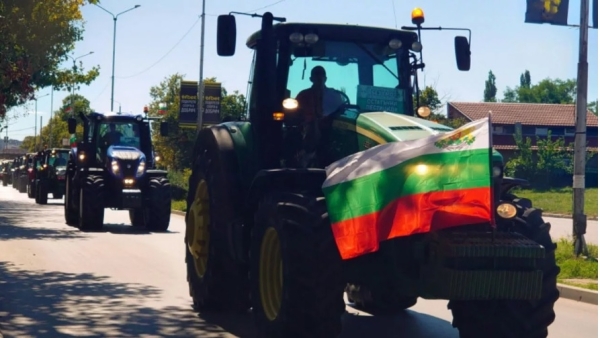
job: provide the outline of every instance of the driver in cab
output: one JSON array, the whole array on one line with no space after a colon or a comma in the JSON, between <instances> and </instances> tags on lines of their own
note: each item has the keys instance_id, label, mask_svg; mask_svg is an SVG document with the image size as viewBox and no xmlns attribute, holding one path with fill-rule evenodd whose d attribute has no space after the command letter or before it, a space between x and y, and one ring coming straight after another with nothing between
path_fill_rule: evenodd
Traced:
<instances>
[{"instance_id":1,"label":"driver in cab","mask_svg":"<svg viewBox=\"0 0 600 338\"><path fill-rule=\"evenodd\" d=\"M315 66L311 71L310 81L313 83L311 87L301 91L296 98L300 115L304 118L304 125L305 125L303 141L304 147L303 154L316 153L320 163L328 162L326 153L326 149L319 149L319 144L326 144L331 120L327 118L339 109L345 102L343 95L338 91L325 85L327 78L325 69L321 66Z\"/></svg>"},{"instance_id":2,"label":"driver in cab","mask_svg":"<svg viewBox=\"0 0 600 338\"><path fill-rule=\"evenodd\" d=\"M344 99L337 90L330 88L325 85L327 78L325 69L321 66L315 66L311 71L310 81L313 83L311 87L301 91L296 98L298 105L300 111L305 118L305 122L309 123L327 116L331 114L344 104Z\"/></svg>"}]
</instances>

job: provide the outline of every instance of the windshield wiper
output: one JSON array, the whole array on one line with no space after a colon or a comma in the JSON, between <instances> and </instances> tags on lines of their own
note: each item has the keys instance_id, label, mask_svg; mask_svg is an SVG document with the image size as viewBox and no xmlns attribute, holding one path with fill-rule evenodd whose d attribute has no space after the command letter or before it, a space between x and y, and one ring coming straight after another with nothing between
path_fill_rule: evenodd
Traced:
<instances>
[{"instance_id":1,"label":"windshield wiper","mask_svg":"<svg viewBox=\"0 0 600 338\"><path fill-rule=\"evenodd\" d=\"M361 44L357 42L354 43L366 53L375 61L380 65L381 65L391 74L399 81L399 80L398 76L387 67L383 62L383 61L378 58L373 52L369 50Z\"/></svg>"}]
</instances>

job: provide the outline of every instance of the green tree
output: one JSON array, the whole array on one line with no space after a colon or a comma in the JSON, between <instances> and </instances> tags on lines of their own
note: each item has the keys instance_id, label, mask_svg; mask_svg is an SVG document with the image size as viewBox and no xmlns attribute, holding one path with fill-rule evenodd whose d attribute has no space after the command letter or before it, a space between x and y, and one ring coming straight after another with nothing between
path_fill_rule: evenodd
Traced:
<instances>
[{"instance_id":1,"label":"green tree","mask_svg":"<svg viewBox=\"0 0 600 338\"><path fill-rule=\"evenodd\" d=\"M41 130L37 138L38 149L35 149L34 144L35 144L33 136L26 136L20 147L29 151L40 150L45 144L49 148L59 148L64 147L61 140L70 138L70 134L68 131L68 125L67 121L71 114L71 107L74 106L76 113L80 111L86 113L90 111L90 102L84 97L78 94L69 95L63 99L61 107L53 113L53 117ZM83 133L83 126L82 121L75 115L78 121L76 132L77 140L81 140Z\"/></svg>"},{"instance_id":2,"label":"green tree","mask_svg":"<svg viewBox=\"0 0 600 338\"><path fill-rule=\"evenodd\" d=\"M59 90L82 84L90 84L99 74L99 67L95 67L85 73L82 66L64 69L59 68L60 63L69 59L67 55L74 49L76 41L82 40L83 26L83 18L80 10L82 6L91 3L98 3L98 0L46 0L42 1L28 0L5 0L0 2L0 55L0 113L0 117L4 116L9 109L33 99L35 91L41 88L51 86L55 89Z\"/></svg>"},{"instance_id":3,"label":"green tree","mask_svg":"<svg viewBox=\"0 0 600 338\"><path fill-rule=\"evenodd\" d=\"M564 80L547 78L534 85L531 84L531 77L529 71L526 70L520 77L520 85L513 88L507 87L504 94L503 102L534 103L561 104L574 104L576 95L576 80L572 79Z\"/></svg>"},{"instance_id":4,"label":"green tree","mask_svg":"<svg viewBox=\"0 0 600 338\"><path fill-rule=\"evenodd\" d=\"M589 110L594 114L597 116L598 116L598 100L596 100L589 103L588 104L588 110Z\"/></svg>"},{"instance_id":5,"label":"green tree","mask_svg":"<svg viewBox=\"0 0 600 338\"><path fill-rule=\"evenodd\" d=\"M438 113L442 106L442 102L436 89L431 86L427 86L419 92L419 101L417 107L417 102L416 97L413 97L413 106L417 108L419 107L426 106L430 108L432 114Z\"/></svg>"},{"instance_id":6,"label":"green tree","mask_svg":"<svg viewBox=\"0 0 600 338\"><path fill-rule=\"evenodd\" d=\"M488 78L485 82L484 97L484 102L496 102L497 87L496 86L496 78L492 71L490 70L488 74Z\"/></svg>"}]
</instances>

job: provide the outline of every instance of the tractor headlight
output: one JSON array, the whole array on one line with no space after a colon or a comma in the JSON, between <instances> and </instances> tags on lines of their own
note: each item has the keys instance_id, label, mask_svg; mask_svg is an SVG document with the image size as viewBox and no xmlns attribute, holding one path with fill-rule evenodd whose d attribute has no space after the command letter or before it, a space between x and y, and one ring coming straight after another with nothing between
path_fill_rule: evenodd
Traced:
<instances>
[{"instance_id":1,"label":"tractor headlight","mask_svg":"<svg viewBox=\"0 0 600 338\"><path fill-rule=\"evenodd\" d=\"M111 169L113 173L114 174L118 174L119 172L119 165L117 161L113 160L111 163Z\"/></svg>"},{"instance_id":2,"label":"tractor headlight","mask_svg":"<svg viewBox=\"0 0 600 338\"><path fill-rule=\"evenodd\" d=\"M498 165L494 165L496 166L493 166L493 171L492 171L494 179L502 176L503 172L502 167Z\"/></svg>"},{"instance_id":3,"label":"tractor headlight","mask_svg":"<svg viewBox=\"0 0 600 338\"><path fill-rule=\"evenodd\" d=\"M510 219L514 218L517 214L517 209L514 204L503 202L505 203L501 203L496 207L496 211L499 217L506 219Z\"/></svg>"},{"instance_id":4,"label":"tractor headlight","mask_svg":"<svg viewBox=\"0 0 600 338\"><path fill-rule=\"evenodd\" d=\"M81 161L85 160L86 156L84 152L81 152L78 156L79 160Z\"/></svg>"},{"instance_id":5,"label":"tractor headlight","mask_svg":"<svg viewBox=\"0 0 600 338\"><path fill-rule=\"evenodd\" d=\"M137 169L136 176L137 177L139 177L143 175L145 171L145 162L143 159L139 164Z\"/></svg>"}]
</instances>

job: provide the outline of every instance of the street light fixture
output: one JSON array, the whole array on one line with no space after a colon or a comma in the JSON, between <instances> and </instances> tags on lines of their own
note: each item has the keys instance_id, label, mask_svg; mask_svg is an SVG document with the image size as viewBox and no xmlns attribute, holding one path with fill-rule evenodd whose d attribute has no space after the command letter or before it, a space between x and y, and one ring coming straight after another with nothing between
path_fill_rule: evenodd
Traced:
<instances>
[{"instance_id":1,"label":"street light fixture","mask_svg":"<svg viewBox=\"0 0 600 338\"><path fill-rule=\"evenodd\" d=\"M34 135L34 152L37 148L37 113L38 115L37 105L38 99L42 98L46 96L50 95L50 93L47 93L47 94L37 97L34 98L35 102L35 113L34 130L35 128ZM40 127L40 140L41 138L41 125Z\"/></svg>"},{"instance_id":2,"label":"street light fixture","mask_svg":"<svg viewBox=\"0 0 600 338\"><path fill-rule=\"evenodd\" d=\"M97 4L95 4L95 5L109 14L113 17L113 53L112 66L111 89L111 111L113 111L114 97L114 82L115 60L115 55L116 35L116 28L117 20L118 16L125 13L140 7L142 5L136 5L133 7L129 9L119 13L116 15Z\"/></svg>"}]
</instances>

